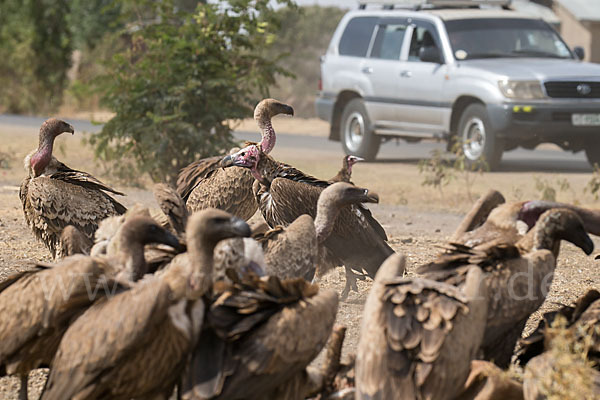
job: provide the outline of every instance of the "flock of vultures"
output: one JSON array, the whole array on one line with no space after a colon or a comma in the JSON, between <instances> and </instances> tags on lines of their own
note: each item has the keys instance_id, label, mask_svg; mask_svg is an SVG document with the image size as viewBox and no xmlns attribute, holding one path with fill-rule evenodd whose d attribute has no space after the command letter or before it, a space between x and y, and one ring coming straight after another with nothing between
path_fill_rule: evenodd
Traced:
<instances>
[{"instance_id":1,"label":"flock of vultures","mask_svg":"<svg viewBox=\"0 0 600 400\"><path fill-rule=\"evenodd\" d=\"M195 161L180 172L176 188L160 183L153 188L161 213L137 205L128 210L112 196L121 194L87 173L66 166L52 155L55 137L75 130L67 123L51 117L41 126L38 147L25 158L26 175L19 192L27 225L55 258L55 264L37 263L30 270L12 275L0 285L0 374L21 377L20 398L27 398L27 380L30 370L47 366L49 373L41 398L45 400L82 399L253 399L542 399L548 396L547 380L564 367L550 351L554 337L553 322L560 315L573 343L585 343L590 391L600 397L600 372L594 369L600 350L600 293L592 289L573 305L545 315L532 336L520 338L527 319L541 306L549 289L562 240L570 242L589 255L594 249L588 233L600 234L600 214L574 205L535 201L506 203L501 194L492 190L475 204L434 260L417 268L417 277L404 277L405 258L391 250L384 230L365 205L379 202L378 195L349 181L357 157L345 156L342 170L329 181L316 178L268 156L277 141L270 119L279 113L293 115L292 107L269 98L257 105L254 116L262 135L261 143L248 143L223 155ZM364 308L359 346L349 365L339 361L345 329L334 324L340 296L335 291L319 289L319 277L337 267L345 268L346 282L342 300L367 276L374 280ZM513 361L525 366L524 380L514 380L504 371ZM259 209L265 223L251 227L246 223ZM309 365L324 348L326 354L320 367Z\"/></svg>"}]
</instances>

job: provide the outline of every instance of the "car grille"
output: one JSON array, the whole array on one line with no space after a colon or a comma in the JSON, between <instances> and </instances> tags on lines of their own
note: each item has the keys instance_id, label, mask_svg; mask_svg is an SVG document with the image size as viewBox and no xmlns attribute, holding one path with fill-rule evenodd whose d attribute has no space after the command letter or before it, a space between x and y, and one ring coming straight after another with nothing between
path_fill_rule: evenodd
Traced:
<instances>
[{"instance_id":1,"label":"car grille","mask_svg":"<svg viewBox=\"0 0 600 400\"><path fill-rule=\"evenodd\" d=\"M546 82L544 85L548 96L555 98L600 98L600 82L563 81L558 81L554 82Z\"/></svg>"}]
</instances>

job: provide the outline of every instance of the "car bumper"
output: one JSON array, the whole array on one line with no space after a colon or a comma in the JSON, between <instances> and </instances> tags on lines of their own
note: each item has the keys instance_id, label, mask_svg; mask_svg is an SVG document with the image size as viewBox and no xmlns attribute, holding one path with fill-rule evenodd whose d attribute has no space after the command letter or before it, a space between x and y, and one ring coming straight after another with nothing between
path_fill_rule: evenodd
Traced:
<instances>
[{"instance_id":1,"label":"car bumper","mask_svg":"<svg viewBox=\"0 0 600 400\"><path fill-rule=\"evenodd\" d=\"M572 114L600 114L600 102L590 102L586 104L581 103L575 104L570 103L556 104L514 103L507 103L487 106L491 124L498 137L512 139L518 139L526 141L547 141L554 142L563 140L567 141L575 139L585 139L592 136L600 138L600 126L577 126L572 123Z\"/></svg>"},{"instance_id":2,"label":"car bumper","mask_svg":"<svg viewBox=\"0 0 600 400\"><path fill-rule=\"evenodd\" d=\"M315 102L315 107L317 116L321 119L331 123L335 104L335 97L330 97L320 94L317 98Z\"/></svg>"}]
</instances>

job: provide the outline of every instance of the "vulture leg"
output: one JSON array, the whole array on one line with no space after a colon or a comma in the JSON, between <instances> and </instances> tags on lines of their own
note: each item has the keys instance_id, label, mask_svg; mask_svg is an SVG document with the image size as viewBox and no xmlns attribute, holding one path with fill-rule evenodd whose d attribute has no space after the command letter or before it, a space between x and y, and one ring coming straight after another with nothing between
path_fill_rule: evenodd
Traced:
<instances>
[{"instance_id":1,"label":"vulture leg","mask_svg":"<svg viewBox=\"0 0 600 400\"><path fill-rule=\"evenodd\" d=\"M351 290L357 292L358 292L358 288L356 283L358 279L364 280L364 276L358 275L352 271L351 267L344 266L345 269L346 283L345 287L341 295L341 300L344 301L346 300Z\"/></svg>"},{"instance_id":2,"label":"vulture leg","mask_svg":"<svg viewBox=\"0 0 600 400\"><path fill-rule=\"evenodd\" d=\"M478 199L469 212L464 218L451 237L449 241L455 241L463 234L474 229L483 224L492 210L500 204L504 203L505 200L501 193L492 189L487 193Z\"/></svg>"},{"instance_id":3,"label":"vulture leg","mask_svg":"<svg viewBox=\"0 0 600 400\"><path fill-rule=\"evenodd\" d=\"M19 400L27 400L28 398L28 373L24 373L19 375L20 379Z\"/></svg>"}]
</instances>

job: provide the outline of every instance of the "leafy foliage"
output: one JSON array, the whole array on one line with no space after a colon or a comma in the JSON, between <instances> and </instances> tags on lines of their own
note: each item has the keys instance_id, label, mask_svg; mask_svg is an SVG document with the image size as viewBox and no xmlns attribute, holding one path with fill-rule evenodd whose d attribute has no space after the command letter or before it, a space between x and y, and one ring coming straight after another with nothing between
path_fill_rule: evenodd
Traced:
<instances>
[{"instance_id":1,"label":"leafy foliage","mask_svg":"<svg viewBox=\"0 0 600 400\"><path fill-rule=\"evenodd\" d=\"M541 199L547 201L557 201L557 194L561 192L565 192L571 190L570 182L565 178L561 178L557 177L554 181L536 176L534 178L536 188L540 194ZM578 203L577 198L573 202Z\"/></svg>"},{"instance_id":2,"label":"leafy foliage","mask_svg":"<svg viewBox=\"0 0 600 400\"><path fill-rule=\"evenodd\" d=\"M117 114L90 141L95 147L95 153L102 160L112 162L112 171L122 178L130 179L138 173L148 173L154 181L173 180L180 169L196 159L219 153L233 145L231 129L227 121L250 116L259 96L266 96L277 74L288 74L279 64L280 57L265 57L259 51L272 43L281 23L281 17L271 7L268 0L234 0L199 5L194 13L185 12L185 7L175 7L172 0L160 2L146 2L144 7L135 2L123 1L124 8L130 10L131 23L126 28L131 41L128 48L116 54L107 66L107 71L97 82L104 105ZM291 0L278 0L292 7Z\"/></svg>"},{"instance_id":3,"label":"leafy foliage","mask_svg":"<svg viewBox=\"0 0 600 400\"><path fill-rule=\"evenodd\" d=\"M9 112L43 112L54 111L61 103L68 70L70 66L71 42L71 33L65 19L69 12L69 0L5 0L0 3L0 104Z\"/></svg>"},{"instance_id":4,"label":"leafy foliage","mask_svg":"<svg viewBox=\"0 0 600 400\"><path fill-rule=\"evenodd\" d=\"M595 200L599 200L600 190L600 168L597 163L594 163L594 170L590 179L585 187L584 192L589 192L593 196Z\"/></svg>"}]
</instances>

